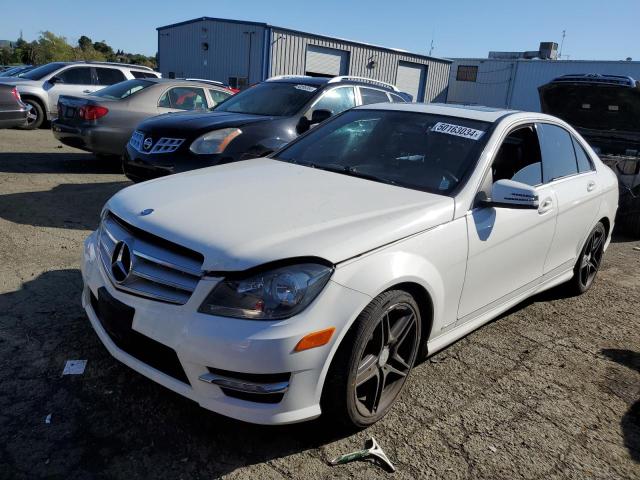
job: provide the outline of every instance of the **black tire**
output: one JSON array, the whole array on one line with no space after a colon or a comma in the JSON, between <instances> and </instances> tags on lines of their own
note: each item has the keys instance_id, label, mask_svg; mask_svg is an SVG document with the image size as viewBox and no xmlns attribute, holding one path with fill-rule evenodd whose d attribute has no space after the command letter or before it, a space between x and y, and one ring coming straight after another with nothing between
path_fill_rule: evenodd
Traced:
<instances>
[{"instance_id":1,"label":"black tire","mask_svg":"<svg viewBox=\"0 0 640 480\"><path fill-rule=\"evenodd\" d=\"M598 222L588 236L574 268L574 276L566 285L570 293L574 295L581 295L591 288L602 262L607 233L605 228L602 222Z\"/></svg>"},{"instance_id":2,"label":"black tire","mask_svg":"<svg viewBox=\"0 0 640 480\"><path fill-rule=\"evenodd\" d=\"M37 129L41 127L45 119L45 117L43 109L39 102L31 98L27 98L22 100L27 105L31 106L31 110L28 115L26 124L18 128L25 130L33 130Z\"/></svg>"},{"instance_id":3,"label":"black tire","mask_svg":"<svg viewBox=\"0 0 640 480\"><path fill-rule=\"evenodd\" d=\"M392 290L383 293L374 299L361 313L343 340L331 364L324 386L321 403L324 417L344 427L362 429L378 421L390 410L403 389L409 374L414 365L420 349L421 335L420 309L412 296L403 290ZM385 324L388 334L385 341Z\"/></svg>"}]
</instances>

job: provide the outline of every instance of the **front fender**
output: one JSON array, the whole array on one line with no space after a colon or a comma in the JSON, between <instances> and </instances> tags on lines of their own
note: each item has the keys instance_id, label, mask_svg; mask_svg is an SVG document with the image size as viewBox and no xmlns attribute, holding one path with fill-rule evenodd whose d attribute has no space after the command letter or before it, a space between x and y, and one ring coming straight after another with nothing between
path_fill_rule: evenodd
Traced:
<instances>
[{"instance_id":1,"label":"front fender","mask_svg":"<svg viewBox=\"0 0 640 480\"><path fill-rule=\"evenodd\" d=\"M468 244L466 222L463 217L362 256L339 264L332 278L335 282L374 298L381 293L403 283L413 283L423 287L431 299L433 314L431 336L438 333L442 328L457 321L457 311L465 276Z\"/></svg>"}]
</instances>

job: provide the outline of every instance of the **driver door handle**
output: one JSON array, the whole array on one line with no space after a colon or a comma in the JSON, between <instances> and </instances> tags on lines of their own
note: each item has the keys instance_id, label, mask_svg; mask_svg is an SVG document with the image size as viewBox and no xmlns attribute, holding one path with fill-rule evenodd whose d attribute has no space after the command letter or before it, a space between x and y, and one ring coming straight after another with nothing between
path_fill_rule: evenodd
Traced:
<instances>
[{"instance_id":1,"label":"driver door handle","mask_svg":"<svg viewBox=\"0 0 640 480\"><path fill-rule=\"evenodd\" d=\"M596 187L596 182L592 180L593 181L589 181L587 185L587 191L589 192L593 191Z\"/></svg>"},{"instance_id":2,"label":"driver door handle","mask_svg":"<svg viewBox=\"0 0 640 480\"><path fill-rule=\"evenodd\" d=\"M553 206L553 202L551 198L549 197L548 197L541 203L538 209L539 214L543 214L547 212L552 210Z\"/></svg>"}]
</instances>

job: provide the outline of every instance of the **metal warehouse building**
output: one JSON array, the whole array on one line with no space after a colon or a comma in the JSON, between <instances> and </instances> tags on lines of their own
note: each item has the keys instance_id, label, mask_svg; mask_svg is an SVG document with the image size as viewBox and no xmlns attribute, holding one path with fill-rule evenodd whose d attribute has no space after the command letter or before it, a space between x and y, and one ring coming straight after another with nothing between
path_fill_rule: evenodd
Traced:
<instances>
[{"instance_id":1,"label":"metal warehouse building","mask_svg":"<svg viewBox=\"0 0 640 480\"><path fill-rule=\"evenodd\" d=\"M445 101L451 61L389 48L382 47L283 28L261 23L203 17L158 28L158 46L159 68L164 77L191 77L218 80L240 88L276 75L299 75L328 76L349 75L366 77L394 84L414 97L415 101Z\"/></svg>"},{"instance_id":2,"label":"metal warehouse building","mask_svg":"<svg viewBox=\"0 0 640 480\"><path fill-rule=\"evenodd\" d=\"M453 103L477 104L496 107L502 107L532 111L540 111L540 105L537 88L547 83L557 77L568 74L604 74L630 76L640 81L640 62L624 61L597 61L521 59L475 59L466 58L464 59L455 59L451 67L447 101Z\"/></svg>"}]
</instances>

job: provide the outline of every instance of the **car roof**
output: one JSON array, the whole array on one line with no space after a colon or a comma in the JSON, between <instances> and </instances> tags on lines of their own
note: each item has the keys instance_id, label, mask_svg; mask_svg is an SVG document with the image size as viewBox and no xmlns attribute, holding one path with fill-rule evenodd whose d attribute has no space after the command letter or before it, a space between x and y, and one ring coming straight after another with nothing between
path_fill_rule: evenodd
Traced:
<instances>
[{"instance_id":1,"label":"car roof","mask_svg":"<svg viewBox=\"0 0 640 480\"><path fill-rule=\"evenodd\" d=\"M140 78L136 80L142 80L149 81L153 83L162 84L197 84L209 87L215 87L219 88L223 90L229 90L229 88L222 84L218 83L214 83L213 81L192 79L193 80L181 79L160 78L156 77L149 77L145 78Z\"/></svg>"},{"instance_id":2,"label":"car roof","mask_svg":"<svg viewBox=\"0 0 640 480\"><path fill-rule=\"evenodd\" d=\"M492 123L507 115L518 112L519 111L474 105L467 105L436 103L380 103L356 107L356 109L392 110L442 115L447 116L464 118Z\"/></svg>"},{"instance_id":3,"label":"car roof","mask_svg":"<svg viewBox=\"0 0 640 480\"><path fill-rule=\"evenodd\" d=\"M265 81L271 83L291 83L307 85L319 87L329 84L342 85L354 85L370 87L382 89L394 93L403 93L395 86L386 82L370 78L348 75L332 77L315 77L303 75L283 75L266 79Z\"/></svg>"}]
</instances>

